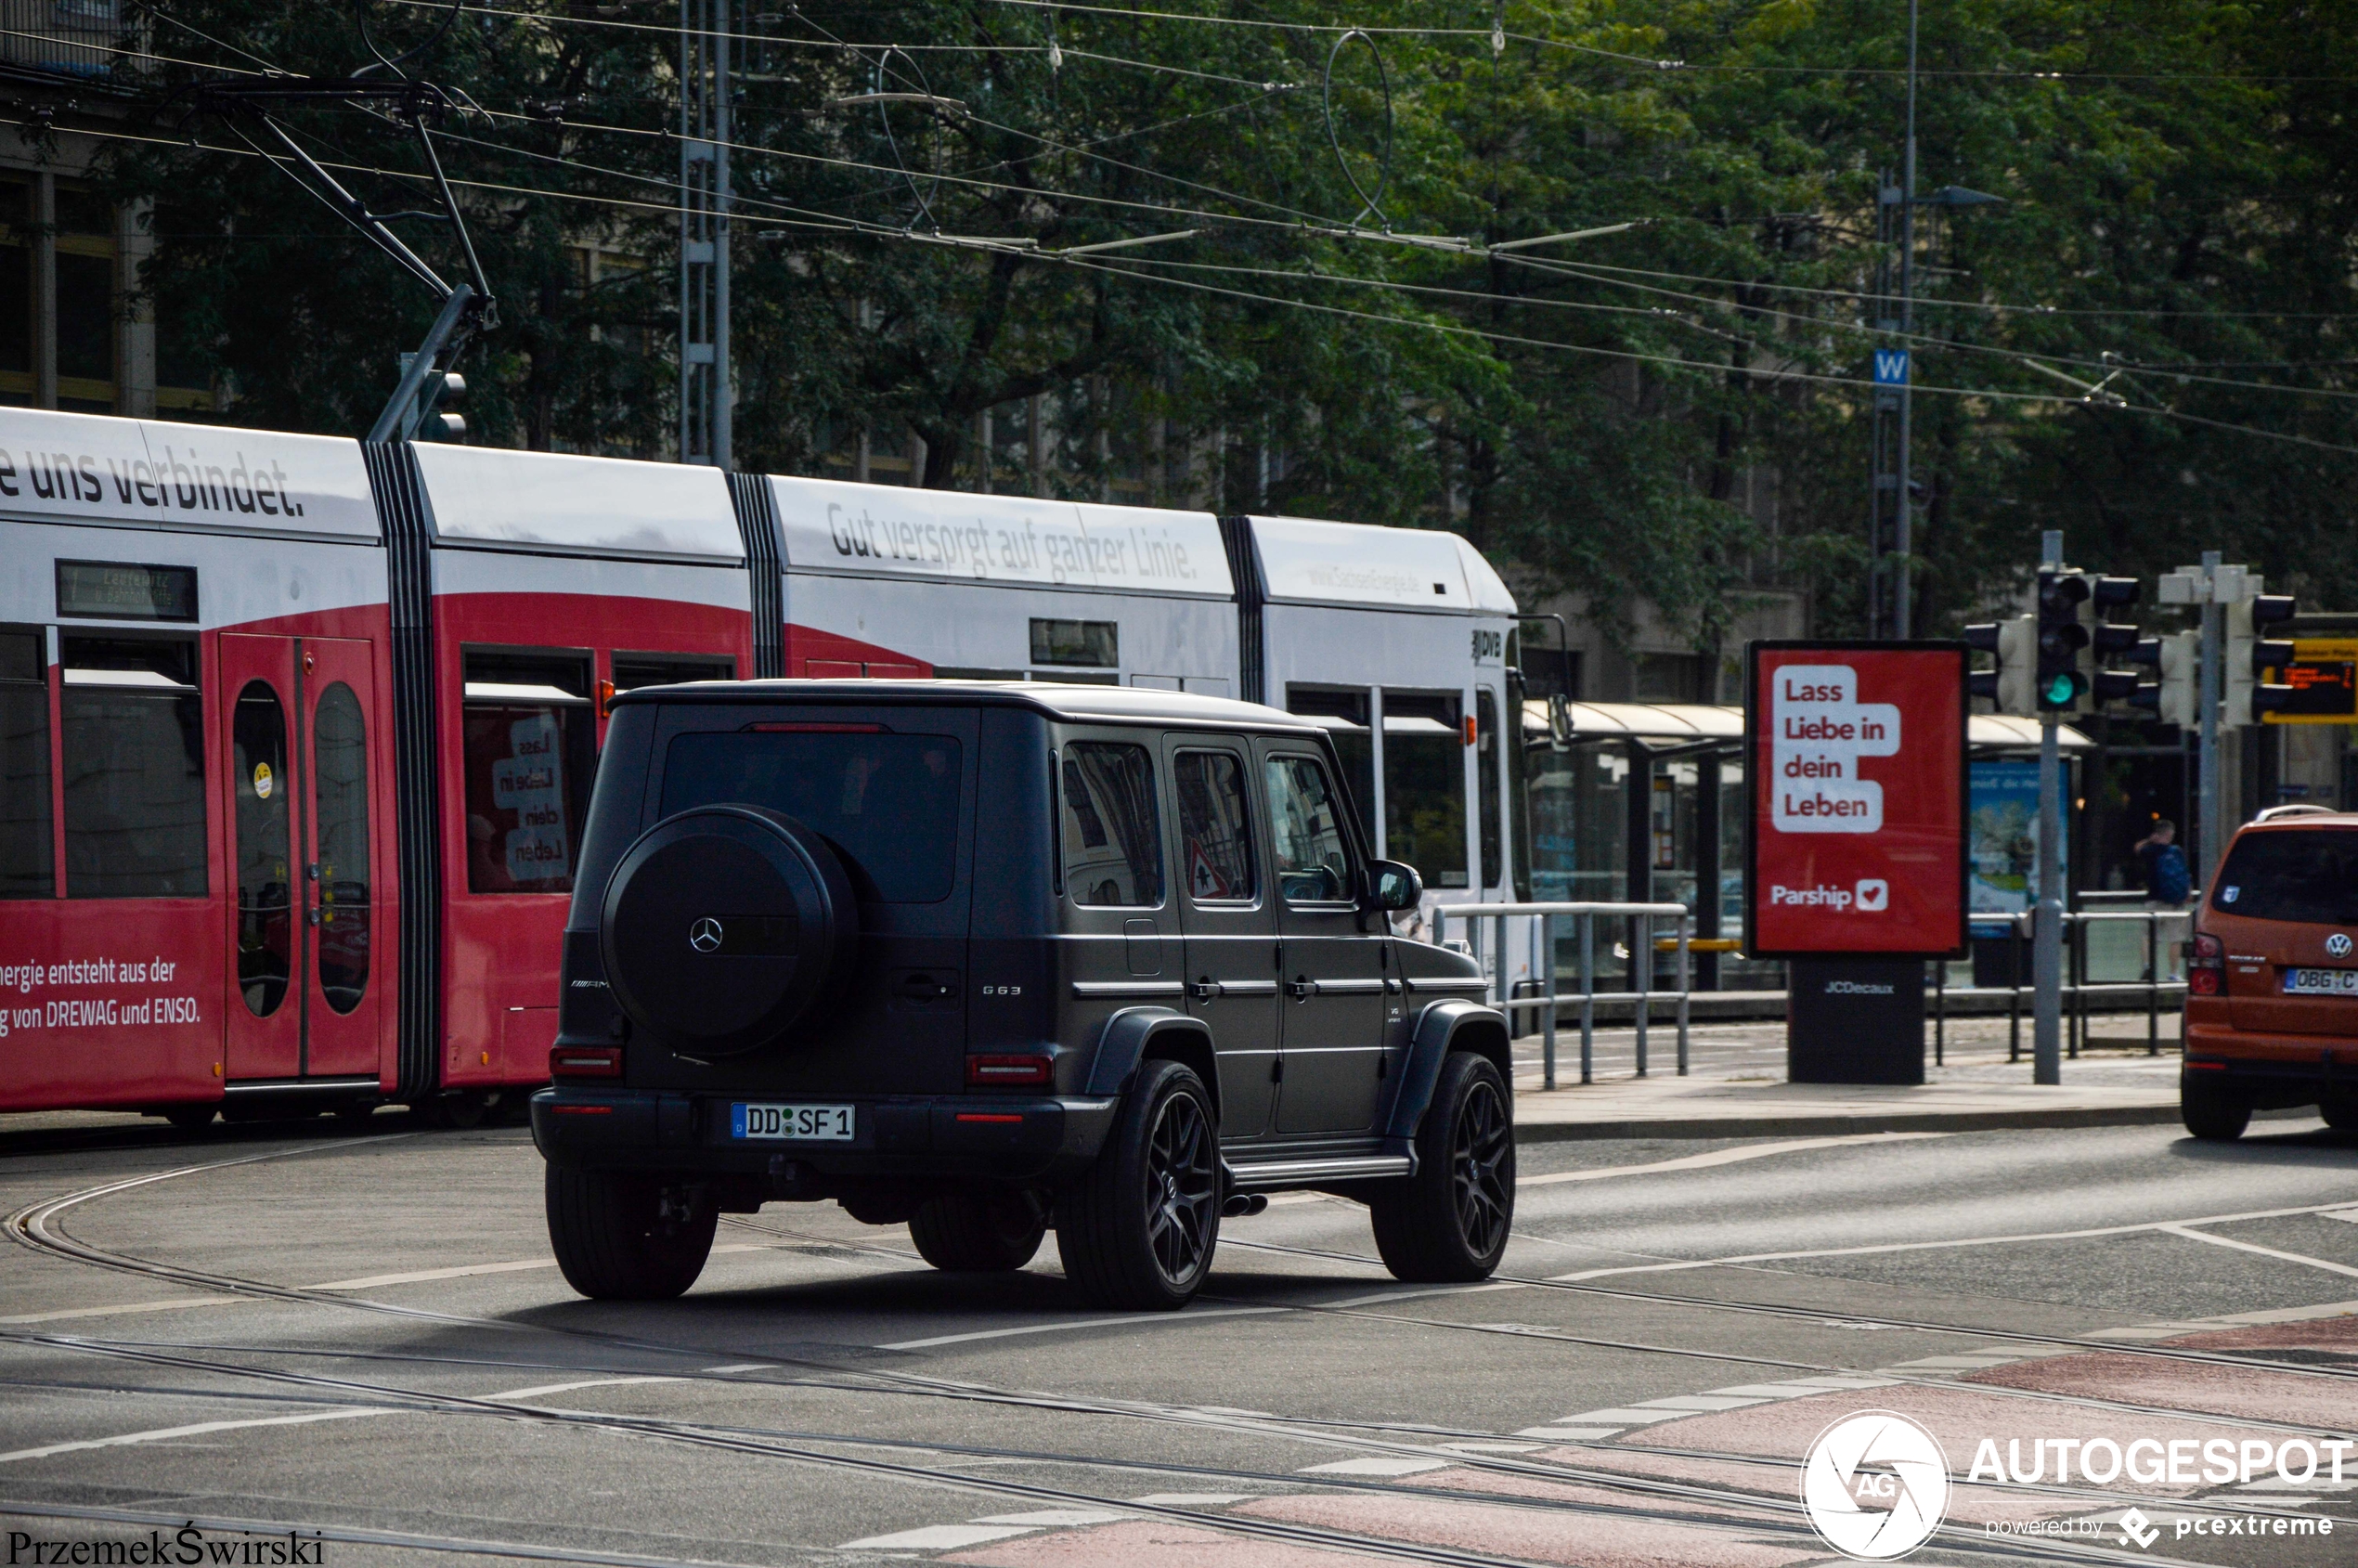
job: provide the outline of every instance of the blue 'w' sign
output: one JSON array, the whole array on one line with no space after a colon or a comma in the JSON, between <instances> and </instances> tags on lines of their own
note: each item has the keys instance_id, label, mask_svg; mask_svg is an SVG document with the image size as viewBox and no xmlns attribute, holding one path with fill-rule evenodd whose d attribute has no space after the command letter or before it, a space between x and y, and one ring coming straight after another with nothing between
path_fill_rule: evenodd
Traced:
<instances>
[{"instance_id":1,"label":"blue 'w' sign","mask_svg":"<svg viewBox=\"0 0 2358 1568\"><path fill-rule=\"evenodd\" d=\"M1905 350L1876 350L1873 355L1873 382L1879 385L1905 386L1909 381L1909 352Z\"/></svg>"}]
</instances>

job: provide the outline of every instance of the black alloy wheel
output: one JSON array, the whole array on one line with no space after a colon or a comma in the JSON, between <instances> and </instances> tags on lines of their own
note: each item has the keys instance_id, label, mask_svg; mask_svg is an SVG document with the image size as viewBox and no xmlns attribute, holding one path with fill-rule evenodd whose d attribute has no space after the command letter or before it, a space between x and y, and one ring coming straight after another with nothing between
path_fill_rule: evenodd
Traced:
<instances>
[{"instance_id":1,"label":"black alloy wheel","mask_svg":"<svg viewBox=\"0 0 2358 1568\"><path fill-rule=\"evenodd\" d=\"M1193 1298L1208 1276L1217 1244L1221 1199L1215 1115L1208 1090L1193 1070L1174 1061L1142 1062L1095 1163L1083 1177L1058 1196L1056 1215L1059 1251L1067 1276L1085 1297L1103 1306L1145 1310L1176 1310Z\"/></svg>"},{"instance_id":2,"label":"black alloy wheel","mask_svg":"<svg viewBox=\"0 0 2358 1568\"><path fill-rule=\"evenodd\" d=\"M1459 1051L1445 1058L1416 1141L1419 1165L1416 1175L1386 1183L1369 1200L1377 1248L1390 1272L1406 1282L1466 1282L1488 1277L1501 1261L1511 1233L1515 1191L1515 1157L1510 1100L1496 1065L1480 1056Z\"/></svg>"}]
</instances>

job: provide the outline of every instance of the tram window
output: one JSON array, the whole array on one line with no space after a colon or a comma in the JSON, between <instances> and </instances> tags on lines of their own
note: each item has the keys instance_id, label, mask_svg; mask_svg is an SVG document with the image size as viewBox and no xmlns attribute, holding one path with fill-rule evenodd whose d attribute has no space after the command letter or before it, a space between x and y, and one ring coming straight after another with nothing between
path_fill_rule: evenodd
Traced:
<instances>
[{"instance_id":1,"label":"tram window","mask_svg":"<svg viewBox=\"0 0 2358 1568\"><path fill-rule=\"evenodd\" d=\"M68 635L61 640L61 739L67 890L72 898L201 897L207 890L202 718L195 644L192 640Z\"/></svg>"},{"instance_id":2,"label":"tram window","mask_svg":"<svg viewBox=\"0 0 2358 1568\"><path fill-rule=\"evenodd\" d=\"M469 890L475 892L570 892L577 841L594 765L594 726L590 693L590 664L587 654L469 650L464 655L463 755Z\"/></svg>"},{"instance_id":3,"label":"tram window","mask_svg":"<svg viewBox=\"0 0 2358 1568\"><path fill-rule=\"evenodd\" d=\"M54 894L48 694L43 632L31 629L0 630L0 899L48 898Z\"/></svg>"},{"instance_id":4,"label":"tram window","mask_svg":"<svg viewBox=\"0 0 2358 1568\"><path fill-rule=\"evenodd\" d=\"M1425 694L1385 691L1383 715L1383 767L1387 857L1416 866L1428 887L1464 888L1469 885L1465 836L1466 815L1462 703L1458 693Z\"/></svg>"},{"instance_id":5,"label":"tram window","mask_svg":"<svg viewBox=\"0 0 2358 1568\"><path fill-rule=\"evenodd\" d=\"M1175 758L1175 790L1182 836L1183 871L1190 897L1198 901L1251 900L1255 894L1255 879L1242 765L1234 755L1224 752L1186 751Z\"/></svg>"},{"instance_id":6,"label":"tram window","mask_svg":"<svg viewBox=\"0 0 2358 1568\"><path fill-rule=\"evenodd\" d=\"M618 692L661 684L690 681L734 680L735 661L727 658L688 657L658 654L638 654L616 652L613 657L613 686Z\"/></svg>"},{"instance_id":7,"label":"tram window","mask_svg":"<svg viewBox=\"0 0 2358 1568\"><path fill-rule=\"evenodd\" d=\"M1030 620L1030 663L1041 666L1111 668L1119 667L1118 623L1057 619L1033 618Z\"/></svg>"},{"instance_id":8,"label":"tram window","mask_svg":"<svg viewBox=\"0 0 2358 1568\"><path fill-rule=\"evenodd\" d=\"M1482 888L1496 887L1503 873L1500 820L1500 779L1501 747L1496 694L1488 689L1476 690L1478 819Z\"/></svg>"},{"instance_id":9,"label":"tram window","mask_svg":"<svg viewBox=\"0 0 2358 1568\"><path fill-rule=\"evenodd\" d=\"M338 680L324 691L316 708L313 731L314 828L318 847L319 922L317 964L321 992L337 1014L350 1013L364 997L369 975L372 924L366 737L362 707L350 686Z\"/></svg>"},{"instance_id":10,"label":"tram window","mask_svg":"<svg viewBox=\"0 0 2358 1568\"><path fill-rule=\"evenodd\" d=\"M291 834L292 782L288 770L288 726L281 702L267 681L253 680L240 691L232 714L232 783L235 806L235 866L238 984L246 1006L256 1017L270 1017L284 1001L291 975L293 931Z\"/></svg>"},{"instance_id":11,"label":"tram window","mask_svg":"<svg viewBox=\"0 0 2358 1568\"><path fill-rule=\"evenodd\" d=\"M1064 813L1062 864L1076 904L1112 907L1158 907L1162 901L1161 840L1153 765L1147 749L1134 745L1076 741L1063 752L1061 789Z\"/></svg>"},{"instance_id":12,"label":"tram window","mask_svg":"<svg viewBox=\"0 0 2358 1568\"><path fill-rule=\"evenodd\" d=\"M861 897L888 903L933 903L950 896L956 881L963 748L954 736L788 730L784 732L689 732L676 736L666 749L660 809L665 817L703 805L736 802L757 805L791 816L819 832L836 849Z\"/></svg>"},{"instance_id":13,"label":"tram window","mask_svg":"<svg viewBox=\"0 0 2358 1568\"><path fill-rule=\"evenodd\" d=\"M1288 685L1287 712L1317 720L1328 732L1341 763L1344 784L1369 844L1380 842L1374 816L1374 741L1369 723L1370 697L1367 691Z\"/></svg>"}]
</instances>

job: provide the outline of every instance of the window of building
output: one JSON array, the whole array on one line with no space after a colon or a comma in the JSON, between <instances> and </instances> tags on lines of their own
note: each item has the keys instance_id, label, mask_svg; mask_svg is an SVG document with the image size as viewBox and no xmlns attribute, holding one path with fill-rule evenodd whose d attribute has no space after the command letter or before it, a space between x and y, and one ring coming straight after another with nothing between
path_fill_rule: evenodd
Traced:
<instances>
[{"instance_id":1,"label":"window of building","mask_svg":"<svg viewBox=\"0 0 2358 1568\"><path fill-rule=\"evenodd\" d=\"M68 634L61 639L60 739L68 897L77 898L201 897L207 892L203 722L194 640Z\"/></svg>"},{"instance_id":2,"label":"window of building","mask_svg":"<svg viewBox=\"0 0 2358 1568\"><path fill-rule=\"evenodd\" d=\"M1386 856L1415 867L1428 887L1464 888L1469 885L1466 836L1466 788L1461 697L1456 693L1418 693L1385 691L1383 705L1383 766Z\"/></svg>"},{"instance_id":3,"label":"window of building","mask_svg":"<svg viewBox=\"0 0 2358 1568\"><path fill-rule=\"evenodd\" d=\"M1182 835L1183 871L1190 898L1199 901L1251 900L1256 885L1248 822L1249 814L1242 763L1233 753L1188 751L1178 754L1175 762L1175 791Z\"/></svg>"},{"instance_id":4,"label":"window of building","mask_svg":"<svg viewBox=\"0 0 2358 1568\"><path fill-rule=\"evenodd\" d=\"M0 400L21 406L41 402L44 348L54 351L55 407L74 411L110 413L118 409L115 304L118 251L113 207L101 196L55 180L49 183L54 215L47 226L42 220L39 179L0 179ZM45 257L55 293L45 303L42 279Z\"/></svg>"},{"instance_id":5,"label":"window of building","mask_svg":"<svg viewBox=\"0 0 2358 1568\"><path fill-rule=\"evenodd\" d=\"M594 762L594 725L590 697L590 659L586 651L471 650L464 653L463 733L468 884L471 892L570 892L580 825L585 814Z\"/></svg>"},{"instance_id":6,"label":"window of building","mask_svg":"<svg viewBox=\"0 0 2358 1568\"><path fill-rule=\"evenodd\" d=\"M1152 907L1161 904L1163 885L1159 817L1152 758L1143 746L1114 743L1075 742L1064 750L1062 764L1063 836L1062 861L1067 883L1076 904L1110 907Z\"/></svg>"},{"instance_id":7,"label":"window of building","mask_svg":"<svg viewBox=\"0 0 2358 1568\"><path fill-rule=\"evenodd\" d=\"M0 899L50 898L55 894L48 690L44 633L36 628L0 628Z\"/></svg>"}]
</instances>

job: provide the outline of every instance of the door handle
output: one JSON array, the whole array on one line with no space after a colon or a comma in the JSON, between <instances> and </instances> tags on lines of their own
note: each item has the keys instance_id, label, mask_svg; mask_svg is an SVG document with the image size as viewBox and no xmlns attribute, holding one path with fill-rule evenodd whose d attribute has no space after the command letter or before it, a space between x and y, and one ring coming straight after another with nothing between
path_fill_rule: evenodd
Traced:
<instances>
[{"instance_id":1,"label":"door handle","mask_svg":"<svg viewBox=\"0 0 2358 1568\"><path fill-rule=\"evenodd\" d=\"M1318 993L1319 985L1317 981L1306 978L1299 978L1288 984L1288 993L1297 1000L1306 1000Z\"/></svg>"},{"instance_id":2,"label":"door handle","mask_svg":"<svg viewBox=\"0 0 2358 1568\"><path fill-rule=\"evenodd\" d=\"M321 910L315 906L308 910L306 919L309 926L316 927L321 925Z\"/></svg>"},{"instance_id":3,"label":"door handle","mask_svg":"<svg viewBox=\"0 0 2358 1568\"><path fill-rule=\"evenodd\" d=\"M1223 993L1224 988L1221 982L1211 980L1207 978L1192 983L1189 987L1190 994L1198 1000L1211 1000L1218 997Z\"/></svg>"}]
</instances>

